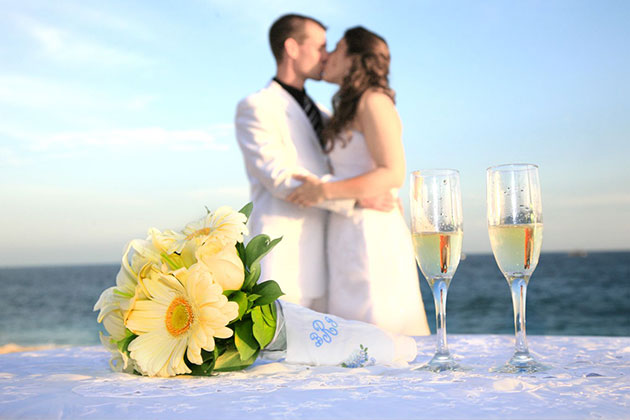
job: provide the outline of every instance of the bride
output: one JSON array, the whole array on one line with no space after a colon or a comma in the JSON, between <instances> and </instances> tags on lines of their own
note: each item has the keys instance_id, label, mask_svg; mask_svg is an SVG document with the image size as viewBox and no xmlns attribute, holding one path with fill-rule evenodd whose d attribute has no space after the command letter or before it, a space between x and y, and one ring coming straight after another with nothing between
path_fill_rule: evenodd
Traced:
<instances>
[{"instance_id":1,"label":"bride","mask_svg":"<svg viewBox=\"0 0 630 420\"><path fill-rule=\"evenodd\" d=\"M290 194L286 200L302 206L312 206L322 201L346 198L364 199L391 192L395 194L402 185L406 174L400 122L394 103L394 93L388 82L390 56L388 47L384 39L362 27L348 29L328 58L322 79L340 86L333 99L334 113L323 134L336 182L322 182L314 176L294 175L304 183ZM386 212L357 208L352 217L331 213L327 230L327 252L329 271L329 293L328 312L345 318L369 322L392 332L410 335L426 335L430 334L422 301L410 234L399 209Z\"/></svg>"}]
</instances>

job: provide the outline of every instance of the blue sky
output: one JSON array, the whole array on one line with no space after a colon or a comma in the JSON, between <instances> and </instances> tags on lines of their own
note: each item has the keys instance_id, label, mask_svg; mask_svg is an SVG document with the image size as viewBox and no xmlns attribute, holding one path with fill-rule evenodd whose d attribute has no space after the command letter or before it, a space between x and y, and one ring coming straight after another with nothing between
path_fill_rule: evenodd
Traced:
<instances>
[{"instance_id":1,"label":"blue sky","mask_svg":"<svg viewBox=\"0 0 630 420\"><path fill-rule=\"evenodd\" d=\"M329 27L328 37L331 50L346 28L361 24L387 38L392 52L391 84L397 92L397 104L403 123L408 172L421 168L452 167L461 171L464 206L465 252L490 252L485 219L485 168L498 163L525 162L540 164L545 228L543 251L630 249L630 171L626 162L630 153L630 3L625 1L411 1L391 2L370 1L264 2L246 1L125 2L0 0L0 233L0 266L116 262L126 241L145 236L148 227L177 228L204 213L204 205L213 208L226 204L238 208L248 200L248 185L233 132L234 108L239 99L264 86L274 73L274 63L267 44L267 28L282 13L297 12L317 17ZM308 93L327 106L336 88L321 82L307 82ZM407 185L401 191L406 204Z\"/></svg>"}]
</instances>

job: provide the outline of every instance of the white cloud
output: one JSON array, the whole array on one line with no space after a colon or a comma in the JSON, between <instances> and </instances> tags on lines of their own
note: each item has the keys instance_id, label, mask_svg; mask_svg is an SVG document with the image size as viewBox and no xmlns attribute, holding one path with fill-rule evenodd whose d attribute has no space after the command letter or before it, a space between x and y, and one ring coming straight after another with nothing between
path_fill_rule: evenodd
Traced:
<instances>
[{"instance_id":1,"label":"white cloud","mask_svg":"<svg viewBox=\"0 0 630 420\"><path fill-rule=\"evenodd\" d=\"M131 152L139 150L149 150L159 147L162 152L189 152L210 150L215 151L228 151L229 143L221 140L230 138L233 133L233 124L226 123L213 125L207 128L184 130L171 130L160 127L151 127L132 129L100 130L64 132L47 135L34 134L22 131L8 130L0 128L0 133L21 141L13 143L13 147L4 147L0 149L0 164L16 166L41 158L51 159L70 158L85 152L114 151L118 153Z\"/></svg>"},{"instance_id":2,"label":"white cloud","mask_svg":"<svg viewBox=\"0 0 630 420\"><path fill-rule=\"evenodd\" d=\"M164 150L182 151L203 150L226 150L228 146L218 143L218 139L225 137L232 132L232 124L221 124L206 129L184 130L170 130L159 127L154 127L98 131L66 132L50 135L36 142L31 148L35 151L39 151L67 149L74 149L82 147L98 147L119 149L122 145L126 148L142 148L160 146Z\"/></svg>"},{"instance_id":3,"label":"white cloud","mask_svg":"<svg viewBox=\"0 0 630 420\"><path fill-rule=\"evenodd\" d=\"M78 63L83 64L97 65L101 67L136 66L150 64L152 60L139 54L86 39L84 35L51 25L39 22L29 17L20 16L15 19L19 26L35 40L49 58L72 64Z\"/></svg>"},{"instance_id":4,"label":"white cloud","mask_svg":"<svg viewBox=\"0 0 630 420\"><path fill-rule=\"evenodd\" d=\"M19 106L38 108L54 107L56 108L73 106L81 108L98 106L101 107L112 102L99 93L83 88L71 83L54 82L40 78L17 75L0 75L0 101L5 103L12 107Z\"/></svg>"},{"instance_id":5,"label":"white cloud","mask_svg":"<svg viewBox=\"0 0 630 420\"><path fill-rule=\"evenodd\" d=\"M170 130L159 127L153 127L133 129L125 129L101 131L67 132L55 134L44 138L32 145L32 149L36 151L67 149L73 149L87 146L91 147L118 148L122 146L129 148L140 148L160 146L165 150L181 151L204 150L226 150L227 146L218 143L218 139L222 138L232 131L232 126L228 124L221 124L206 129L186 130Z\"/></svg>"},{"instance_id":6,"label":"white cloud","mask_svg":"<svg viewBox=\"0 0 630 420\"><path fill-rule=\"evenodd\" d=\"M106 8L109 6L106 2L100 5L78 2L66 3L60 3L54 2L49 5L62 12L67 15L72 16L74 20L80 22L85 26L93 28L102 28L107 30L112 33L124 34L125 37L131 37L143 40L155 40L155 31L148 27L146 21L130 20L128 16L123 17L100 10L95 9L95 6L102 6Z\"/></svg>"},{"instance_id":7,"label":"white cloud","mask_svg":"<svg viewBox=\"0 0 630 420\"><path fill-rule=\"evenodd\" d=\"M62 119L73 125L78 118L82 123L93 122L97 124L102 123L101 116L112 115L121 112L144 112L155 103L163 99L160 95L156 94L127 91L119 94L109 91L97 84L83 84L78 82L65 80L58 80L14 74L0 74L0 106L7 107L9 111L16 113L26 109L31 115L21 113L27 119L21 124L29 127L33 115L39 118L46 117L58 120ZM4 130L7 123L16 124L16 120L9 119L1 121L0 132Z\"/></svg>"}]
</instances>

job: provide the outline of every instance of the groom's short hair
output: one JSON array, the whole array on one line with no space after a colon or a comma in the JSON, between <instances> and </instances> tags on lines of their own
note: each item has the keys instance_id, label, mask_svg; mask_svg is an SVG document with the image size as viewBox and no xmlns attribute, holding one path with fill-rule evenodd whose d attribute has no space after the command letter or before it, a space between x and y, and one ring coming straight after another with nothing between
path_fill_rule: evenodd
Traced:
<instances>
[{"instance_id":1,"label":"groom's short hair","mask_svg":"<svg viewBox=\"0 0 630 420\"><path fill-rule=\"evenodd\" d=\"M296 14L286 14L277 19L272 25L269 31L269 40L272 52L278 64L282 59L284 50L284 44L287 38L294 38L299 43L303 41L305 36L304 29L306 21L310 21L318 25L324 30L328 29L320 22L313 18Z\"/></svg>"}]
</instances>

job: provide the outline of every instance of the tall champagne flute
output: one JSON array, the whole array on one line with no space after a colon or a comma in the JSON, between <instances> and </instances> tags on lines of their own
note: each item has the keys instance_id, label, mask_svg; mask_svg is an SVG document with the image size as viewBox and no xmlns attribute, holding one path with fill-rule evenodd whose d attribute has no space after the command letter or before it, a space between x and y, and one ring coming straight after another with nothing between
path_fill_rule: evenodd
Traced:
<instances>
[{"instance_id":1,"label":"tall champagne flute","mask_svg":"<svg viewBox=\"0 0 630 420\"><path fill-rule=\"evenodd\" d=\"M538 263L542 242L543 226L541 196L538 167L531 164L508 164L487 168L487 215L490 240L493 253L500 269L510 285L514 311L515 336L515 352L511 359L503 366L494 369L492 371L510 373L529 373L544 370L548 367L537 362L529 353L526 336L526 293L529 280Z\"/></svg>"},{"instance_id":2,"label":"tall champagne flute","mask_svg":"<svg viewBox=\"0 0 630 420\"><path fill-rule=\"evenodd\" d=\"M412 236L417 261L424 276L431 287L435 302L437 346L435 355L422 369L438 372L449 370L466 370L454 361L448 349L446 330L446 300L448 288L460 261L463 232L463 223L459 172L451 169L417 170L411 174L410 193Z\"/></svg>"}]
</instances>

